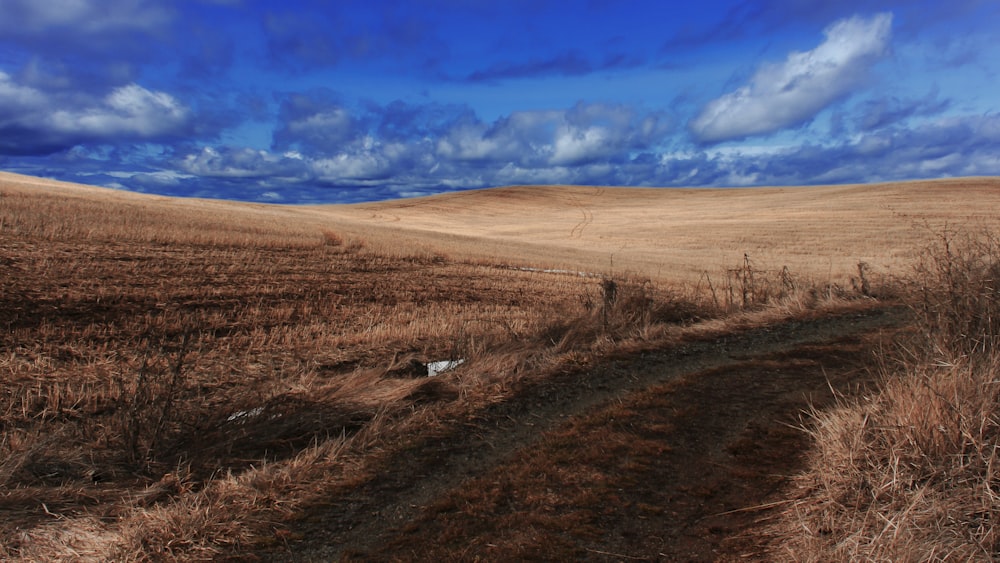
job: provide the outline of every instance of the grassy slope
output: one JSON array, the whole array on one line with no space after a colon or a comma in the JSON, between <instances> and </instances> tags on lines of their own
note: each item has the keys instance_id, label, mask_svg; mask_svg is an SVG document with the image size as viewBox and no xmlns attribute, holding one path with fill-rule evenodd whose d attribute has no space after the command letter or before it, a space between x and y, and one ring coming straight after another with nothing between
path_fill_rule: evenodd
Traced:
<instances>
[{"instance_id":1,"label":"grassy slope","mask_svg":"<svg viewBox=\"0 0 1000 563\"><path fill-rule=\"evenodd\" d=\"M545 187L495 189L367 205L302 208L145 196L0 174L0 257L5 273L2 289L9 329L0 358L10 393L0 409L6 421L0 476L10 489L2 507L25 524L15 543L3 547L29 558L65 543L59 534L93 533L95 545L175 546L180 558L225 547L219 538L253 538L265 523L306 499L366 477L365 451L387 447L383 437L410 412L425 413L441 401L466 414L510 391L510 376L525 377L534 367L578 353L566 346L529 357L510 351L541 334L543 343L559 340L546 324L582 313L581 295L598 296L597 281L492 267L512 263L600 272L627 269L643 271L664 281L697 280L701 273L739 264L748 252L760 267L790 269L843 283L861 259L883 272L907 264L939 226L996 226L1000 181L980 179L867 186L741 190L653 190ZM410 358L433 359L455 351L455 340L468 352L488 356L494 347L505 355L483 359L436 391L387 373ZM150 373L165 386L183 357L181 393L148 385L145 392L177 396L166 426L137 413L111 409ZM210 459L191 457L205 448L185 433L187 425L216 432L212 442L233 449ZM234 425L226 413L247 411L262 403L270 410L254 424L260 435L246 437L244 421ZM221 459L234 478L204 481ZM298 431L318 415L330 426L313 433ZM138 435L137 443L116 444L119 426ZM261 448L271 452L268 465L253 470ZM359 438L327 439L360 425ZM99 486L87 480L90 467L104 472ZM174 448L161 454L143 449L154 444ZM179 459L189 464L178 480ZM194 335L185 349L183 332ZM341 474L356 465L360 474Z\"/></svg>"},{"instance_id":2,"label":"grassy slope","mask_svg":"<svg viewBox=\"0 0 1000 563\"><path fill-rule=\"evenodd\" d=\"M627 270L662 279L697 279L703 272L741 263L745 252L763 269L779 269L787 265L792 271L822 278L854 271L859 260L867 262L880 273L894 270L913 259L916 252L941 225L998 225L1000 219L994 211L1000 207L1000 180L992 178L963 179L869 185L736 189L658 189L531 186L461 192L417 199L321 208L315 211L363 229L385 229L390 233L403 230L411 237L460 255L484 255L592 271Z\"/></svg>"},{"instance_id":3,"label":"grassy slope","mask_svg":"<svg viewBox=\"0 0 1000 563\"><path fill-rule=\"evenodd\" d=\"M1000 178L971 178L864 185L777 188L707 189L611 188L560 186L523 186L450 193L421 198L363 204L308 207L289 207L204 200L183 200L69 185L0 172L0 189L20 189L24 186L44 187L47 192L98 203L109 202L182 215L194 228L234 221L269 230L319 235L322 228L356 236L379 250L398 249L403 239L410 250L445 254L454 258L595 272L628 271L663 280L694 280L723 266L739 266L747 253L760 269L779 270L786 265L793 272L823 280L838 279L856 272L857 263L864 260L878 273L896 272L910 263L942 227L983 228L1000 226Z\"/></svg>"}]
</instances>

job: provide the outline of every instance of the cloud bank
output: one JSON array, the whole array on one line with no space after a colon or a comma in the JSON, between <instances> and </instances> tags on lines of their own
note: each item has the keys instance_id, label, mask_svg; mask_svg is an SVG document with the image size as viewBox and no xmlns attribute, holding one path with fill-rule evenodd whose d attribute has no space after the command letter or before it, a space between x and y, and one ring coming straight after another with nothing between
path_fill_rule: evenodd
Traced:
<instances>
[{"instance_id":1,"label":"cloud bank","mask_svg":"<svg viewBox=\"0 0 1000 563\"><path fill-rule=\"evenodd\" d=\"M204 147L179 158L178 168L193 177L281 179L288 182L356 188L367 186L403 191L416 189L478 187L514 182L582 182L604 178L614 163L626 163L634 152L656 144L670 131L669 120L662 113L637 111L622 105L579 103L567 109L516 112L487 123L466 106L430 104L417 106L398 101L383 106L369 102L361 113L344 104L328 91L291 95L282 102L281 119L270 150Z\"/></svg>"},{"instance_id":2,"label":"cloud bank","mask_svg":"<svg viewBox=\"0 0 1000 563\"><path fill-rule=\"evenodd\" d=\"M269 150L206 147L181 156L176 168L186 175L180 189L201 189L200 195L241 194L240 199L274 200L276 185L289 202L319 200L347 202L420 195L450 190L514 184L573 184L655 186L713 186L792 185L886 181L925 177L1000 174L1000 115L953 117L934 116L916 125L903 126L916 110L932 111L918 102L868 100L854 108L843 136L826 142L783 147L661 149L661 142L673 132L662 115L637 113L621 106L579 104L566 109L515 113L490 122L480 120L469 108L396 104L368 109L369 114L339 134L316 142L277 146ZM376 133L401 116L424 136L389 139ZM883 125L869 130L873 108L898 108L896 118L883 120ZM320 105L314 115L337 115L334 108ZM295 117L309 124L308 115Z\"/></svg>"}]
</instances>

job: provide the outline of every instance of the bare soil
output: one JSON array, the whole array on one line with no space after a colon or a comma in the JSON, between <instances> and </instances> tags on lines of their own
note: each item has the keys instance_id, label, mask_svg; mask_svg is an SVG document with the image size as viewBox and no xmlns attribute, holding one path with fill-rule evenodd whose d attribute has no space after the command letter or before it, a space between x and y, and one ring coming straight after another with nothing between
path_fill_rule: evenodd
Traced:
<instances>
[{"instance_id":1,"label":"bare soil","mask_svg":"<svg viewBox=\"0 0 1000 563\"><path fill-rule=\"evenodd\" d=\"M337 498L303 511L307 515L293 524L281 549L260 556L269 561L390 560L678 560L693 561L767 559L768 541L753 532L779 502L786 479L798 471L809 440L801 428L806 410L830 405L837 395L857 392L873 379L868 366L879 343L906 321L903 309L882 306L834 316L802 319L613 359L599 365L577 369L518 390L511 400L493 407L473 423L454 424L450 432L421 438L387 464L375 479Z\"/></svg>"}]
</instances>

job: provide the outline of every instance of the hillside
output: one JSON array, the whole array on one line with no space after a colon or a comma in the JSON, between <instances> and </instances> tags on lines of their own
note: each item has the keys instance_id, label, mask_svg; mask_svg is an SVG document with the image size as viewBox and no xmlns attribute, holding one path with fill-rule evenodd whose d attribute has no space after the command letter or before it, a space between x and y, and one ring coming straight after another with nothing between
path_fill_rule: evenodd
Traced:
<instances>
[{"instance_id":1,"label":"hillside","mask_svg":"<svg viewBox=\"0 0 1000 563\"><path fill-rule=\"evenodd\" d=\"M452 193L416 199L324 208L321 212L358 228L406 232L406 238L442 247L459 256L486 256L530 263L558 263L562 268L601 272L630 270L662 279L694 279L723 265L738 265L747 253L764 269L780 269L786 265L794 272L826 279L855 271L858 262L865 261L879 272L890 272L908 263L928 240L945 225L956 227L985 227L1000 224L1000 178L965 178L961 179L870 185L727 189L660 189L527 186Z\"/></svg>"},{"instance_id":2,"label":"hillside","mask_svg":"<svg viewBox=\"0 0 1000 563\"><path fill-rule=\"evenodd\" d=\"M794 475L805 470L812 444L809 434L794 429L807 409L832 407L873 384L872 358L909 322L894 273L908 270L926 242L958 229L996 225L997 180L977 179L869 186L735 190L642 190L621 188L513 187L352 206L292 207L150 196L0 174L0 556L5 560L482 560L742 560L780 551L761 524L774 518ZM429 378L428 363L453 360L452 369ZM855 279L861 259L869 263L870 286Z\"/></svg>"},{"instance_id":3,"label":"hillside","mask_svg":"<svg viewBox=\"0 0 1000 563\"><path fill-rule=\"evenodd\" d=\"M828 282L856 274L858 262L866 262L876 274L893 274L906 267L945 226L957 229L982 229L1000 226L1000 178L960 178L956 179L865 185L774 188L688 189L552 186L522 186L448 193L434 196L363 204L323 206L277 206L206 200L165 198L82 186L71 187L72 197L94 202L109 201L132 207L148 207L155 201L159 213L175 212L211 223L221 220L279 225L302 233L332 228L381 248L398 249L401 239L414 252L432 252L460 259L597 273L631 272L665 281L694 281L721 268L739 266L747 254L761 270L788 270ZM66 184L0 172L0 187L43 186L51 193L66 194Z\"/></svg>"}]
</instances>

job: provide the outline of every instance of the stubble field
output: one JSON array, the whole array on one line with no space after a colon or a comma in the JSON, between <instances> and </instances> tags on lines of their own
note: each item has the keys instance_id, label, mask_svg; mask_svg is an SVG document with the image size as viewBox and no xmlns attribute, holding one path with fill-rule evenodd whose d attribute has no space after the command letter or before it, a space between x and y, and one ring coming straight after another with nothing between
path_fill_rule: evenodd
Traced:
<instances>
[{"instance_id":1,"label":"stubble field","mask_svg":"<svg viewBox=\"0 0 1000 563\"><path fill-rule=\"evenodd\" d=\"M601 559L722 558L767 550L767 540L747 538L760 516L742 509L766 504L803 460L786 455L809 444L804 432L784 432L803 408L831 403L830 387L845 391L871 379L864 367L872 347L903 321L887 288L947 229L996 229L1000 182L987 178L866 186L738 190L647 190L565 187L523 187L457 193L415 200L346 206L286 207L163 198L73 186L7 174L0 176L0 374L3 384L0 400L0 555L7 559L151 560L232 559L283 560L562 557ZM452 370L429 379L425 364L436 360L464 360ZM714 470L690 472L700 462Z\"/></svg>"}]
</instances>

